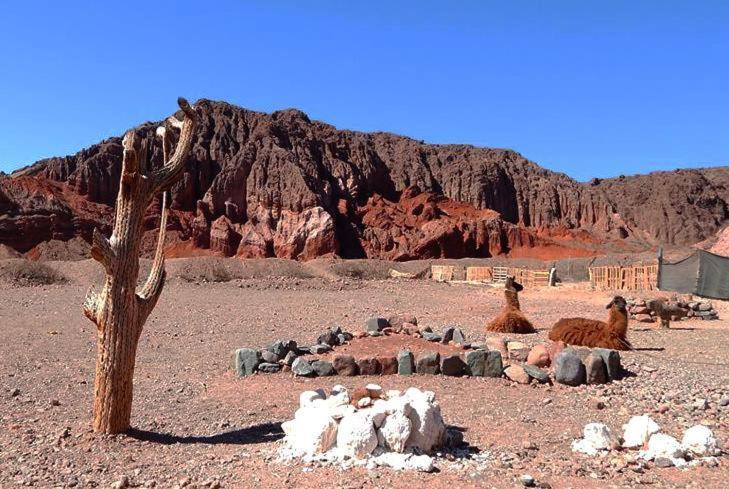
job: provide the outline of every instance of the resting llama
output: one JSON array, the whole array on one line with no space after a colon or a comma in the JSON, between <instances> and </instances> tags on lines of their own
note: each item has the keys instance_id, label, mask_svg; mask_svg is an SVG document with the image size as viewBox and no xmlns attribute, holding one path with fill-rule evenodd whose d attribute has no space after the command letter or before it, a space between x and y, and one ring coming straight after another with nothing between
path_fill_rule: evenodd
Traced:
<instances>
[{"instance_id":1,"label":"resting llama","mask_svg":"<svg viewBox=\"0 0 729 489\"><path fill-rule=\"evenodd\" d=\"M523 286L514 280L514 277L507 277L504 294L505 293L506 304L498 316L489 323L486 329L491 332L523 334L534 333L535 329L529 320L521 313L518 297L518 292L523 290Z\"/></svg>"},{"instance_id":2,"label":"resting llama","mask_svg":"<svg viewBox=\"0 0 729 489\"><path fill-rule=\"evenodd\" d=\"M606 307L609 311L608 322L582 318L562 318L552 328L549 334L549 339L556 341L560 340L568 344L622 350L627 350L632 348L626 337L628 322L628 317L625 298L616 295Z\"/></svg>"}]
</instances>

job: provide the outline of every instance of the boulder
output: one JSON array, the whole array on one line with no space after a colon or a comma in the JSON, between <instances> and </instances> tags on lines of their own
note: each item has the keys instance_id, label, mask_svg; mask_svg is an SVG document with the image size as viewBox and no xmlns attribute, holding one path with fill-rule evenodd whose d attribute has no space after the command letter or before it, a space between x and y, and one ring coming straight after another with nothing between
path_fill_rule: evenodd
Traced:
<instances>
[{"instance_id":1,"label":"boulder","mask_svg":"<svg viewBox=\"0 0 729 489\"><path fill-rule=\"evenodd\" d=\"M660 427L647 415L643 415L641 416L634 416L627 422L629 423L623 425L623 442L622 446L626 448L632 448L644 446L652 435L660 431Z\"/></svg>"},{"instance_id":2,"label":"boulder","mask_svg":"<svg viewBox=\"0 0 729 489\"><path fill-rule=\"evenodd\" d=\"M531 379L527 372L521 366L517 365L510 365L504 369L504 373L506 377L515 382L522 384L529 384Z\"/></svg>"},{"instance_id":3,"label":"boulder","mask_svg":"<svg viewBox=\"0 0 729 489\"><path fill-rule=\"evenodd\" d=\"M343 455L358 459L364 458L371 454L378 444L377 436L372 418L366 411L357 411L341 419L338 429L336 439L337 447Z\"/></svg>"},{"instance_id":4,"label":"boulder","mask_svg":"<svg viewBox=\"0 0 729 489\"><path fill-rule=\"evenodd\" d=\"M412 352L405 350L399 352L397 357L398 363L398 374L403 375L412 375L415 371L414 357Z\"/></svg>"},{"instance_id":5,"label":"boulder","mask_svg":"<svg viewBox=\"0 0 729 489\"><path fill-rule=\"evenodd\" d=\"M685 465L685 452L678 440L669 435L661 433L656 433L650 436L646 449L639 452L638 457L647 460L652 460L660 458L664 458L670 460L674 465L679 466Z\"/></svg>"},{"instance_id":6,"label":"boulder","mask_svg":"<svg viewBox=\"0 0 729 489\"><path fill-rule=\"evenodd\" d=\"M398 361L396 357L392 356L380 356L376 358L376 359L380 366L382 375L392 375L398 373Z\"/></svg>"},{"instance_id":7,"label":"boulder","mask_svg":"<svg viewBox=\"0 0 729 489\"><path fill-rule=\"evenodd\" d=\"M378 332L382 330L390 325L387 319L382 317L372 317L367 319L365 325L365 330L368 332Z\"/></svg>"},{"instance_id":8,"label":"boulder","mask_svg":"<svg viewBox=\"0 0 729 489\"><path fill-rule=\"evenodd\" d=\"M408 417L401 411L396 411L385 418L379 430L379 432L384 443L383 447L401 453L405 451L406 443L410 436L412 431L412 423Z\"/></svg>"},{"instance_id":9,"label":"boulder","mask_svg":"<svg viewBox=\"0 0 729 489\"><path fill-rule=\"evenodd\" d=\"M345 376L354 376L358 375L358 367L356 362L353 356L349 355L336 355L333 360L332 364L338 375Z\"/></svg>"},{"instance_id":10,"label":"boulder","mask_svg":"<svg viewBox=\"0 0 729 489\"><path fill-rule=\"evenodd\" d=\"M261 353L257 350L249 348L242 348L234 351L233 356L233 369L238 376L243 376L252 375L256 370L261 361Z\"/></svg>"},{"instance_id":11,"label":"boulder","mask_svg":"<svg viewBox=\"0 0 729 489\"><path fill-rule=\"evenodd\" d=\"M337 374L333 366L330 362L319 360L311 362L311 366L317 376L319 377L332 376Z\"/></svg>"},{"instance_id":12,"label":"boulder","mask_svg":"<svg viewBox=\"0 0 729 489\"><path fill-rule=\"evenodd\" d=\"M302 357L297 357L294 361L291 367L291 369L295 376L307 377L311 377L315 375L315 373L311 365L307 360Z\"/></svg>"},{"instance_id":13,"label":"boulder","mask_svg":"<svg viewBox=\"0 0 729 489\"><path fill-rule=\"evenodd\" d=\"M466 364L466 370L469 375L479 377L485 376L485 366L487 351L483 350L472 350L465 353Z\"/></svg>"},{"instance_id":14,"label":"boulder","mask_svg":"<svg viewBox=\"0 0 729 489\"><path fill-rule=\"evenodd\" d=\"M603 360L599 354L592 353L585 358L586 380L588 384L605 384L608 380L608 376L607 369Z\"/></svg>"},{"instance_id":15,"label":"boulder","mask_svg":"<svg viewBox=\"0 0 729 489\"><path fill-rule=\"evenodd\" d=\"M434 375L440 373L440 356L438 352L424 352L419 356L417 360L416 371L419 374L432 374Z\"/></svg>"},{"instance_id":16,"label":"boulder","mask_svg":"<svg viewBox=\"0 0 729 489\"><path fill-rule=\"evenodd\" d=\"M500 352L493 350L488 350L486 354L484 366L484 377L501 377L503 373L503 369L502 356Z\"/></svg>"},{"instance_id":17,"label":"boulder","mask_svg":"<svg viewBox=\"0 0 729 489\"><path fill-rule=\"evenodd\" d=\"M533 347L529 352L527 356L526 363L538 367L547 367L551 364L548 350L545 346L540 344Z\"/></svg>"},{"instance_id":18,"label":"boulder","mask_svg":"<svg viewBox=\"0 0 729 489\"><path fill-rule=\"evenodd\" d=\"M431 392L423 392L415 388L409 388L403 396L407 401L411 408L411 410L408 416L412 424L412 432L406 443L406 447L418 450L427 454L431 453L433 449L442 446L444 442L446 431L446 427L441 414L440 407L435 401L435 395Z\"/></svg>"},{"instance_id":19,"label":"boulder","mask_svg":"<svg viewBox=\"0 0 729 489\"><path fill-rule=\"evenodd\" d=\"M311 455L323 453L332 448L337 440L338 425L336 421L329 416L326 410L310 407L298 409L294 420L283 422L282 427L286 436L286 443L300 455Z\"/></svg>"},{"instance_id":20,"label":"boulder","mask_svg":"<svg viewBox=\"0 0 729 489\"><path fill-rule=\"evenodd\" d=\"M360 375L379 375L382 371L381 365L379 363L376 358L368 357L357 359L357 365Z\"/></svg>"},{"instance_id":21,"label":"boulder","mask_svg":"<svg viewBox=\"0 0 729 489\"><path fill-rule=\"evenodd\" d=\"M620 353L616 350L600 348L596 348L592 350L592 354L599 355L602 359L607 370L607 376L610 381L622 379L623 374L623 370L621 362Z\"/></svg>"},{"instance_id":22,"label":"boulder","mask_svg":"<svg viewBox=\"0 0 729 489\"><path fill-rule=\"evenodd\" d=\"M586 377L586 370L584 365L577 354L571 350L565 350L556 356L555 365L555 378L556 382L572 386L577 386L585 383Z\"/></svg>"},{"instance_id":23,"label":"boulder","mask_svg":"<svg viewBox=\"0 0 729 489\"><path fill-rule=\"evenodd\" d=\"M466 369L466 365L458 354L454 354L442 357L440 368L441 374L448 376L461 376L465 373Z\"/></svg>"},{"instance_id":24,"label":"boulder","mask_svg":"<svg viewBox=\"0 0 729 489\"><path fill-rule=\"evenodd\" d=\"M711 451L717 447L717 441L712 432L708 427L701 425L696 425L685 431L681 443L684 450L696 456L703 456L708 455Z\"/></svg>"}]
</instances>

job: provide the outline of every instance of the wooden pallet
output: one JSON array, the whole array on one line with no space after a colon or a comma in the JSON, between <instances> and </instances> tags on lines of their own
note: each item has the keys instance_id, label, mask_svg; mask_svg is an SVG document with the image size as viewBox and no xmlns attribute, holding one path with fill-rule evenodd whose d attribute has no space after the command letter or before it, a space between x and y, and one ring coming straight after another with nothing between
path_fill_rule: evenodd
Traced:
<instances>
[{"instance_id":1,"label":"wooden pallet","mask_svg":"<svg viewBox=\"0 0 729 489\"><path fill-rule=\"evenodd\" d=\"M431 265L431 273L433 280L440 282L448 282L453 280L455 272L455 266Z\"/></svg>"},{"instance_id":2,"label":"wooden pallet","mask_svg":"<svg viewBox=\"0 0 729 489\"><path fill-rule=\"evenodd\" d=\"M466 282L489 282L493 281L493 271L491 267L466 267Z\"/></svg>"},{"instance_id":3,"label":"wooden pallet","mask_svg":"<svg viewBox=\"0 0 729 489\"><path fill-rule=\"evenodd\" d=\"M593 288L597 290L657 290L657 282L658 264L651 264L649 265L636 265L628 267L614 266L590 267L589 270L590 281Z\"/></svg>"}]
</instances>

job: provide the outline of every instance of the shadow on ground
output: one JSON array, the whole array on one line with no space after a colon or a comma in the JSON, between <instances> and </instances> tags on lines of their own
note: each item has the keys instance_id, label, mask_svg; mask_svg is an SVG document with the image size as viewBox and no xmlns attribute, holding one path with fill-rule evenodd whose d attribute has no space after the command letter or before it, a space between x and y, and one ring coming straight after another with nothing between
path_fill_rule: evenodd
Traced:
<instances>
[{"instance_id":1,"label":"shadow on ground","mask_svg":"<svg viewBox=\"0 0 729 489\"><path fill-rule=\"evenodd\" d=\"M213 435L203 436L180 436L171 434L131 428L127 434L130 437L142 441L167 445L178 444L207 444L214 445L221 444L242 445L264 443L276 441L283 438L284 434L280 423L266 423Z\"/></svg>"}]
</instances>

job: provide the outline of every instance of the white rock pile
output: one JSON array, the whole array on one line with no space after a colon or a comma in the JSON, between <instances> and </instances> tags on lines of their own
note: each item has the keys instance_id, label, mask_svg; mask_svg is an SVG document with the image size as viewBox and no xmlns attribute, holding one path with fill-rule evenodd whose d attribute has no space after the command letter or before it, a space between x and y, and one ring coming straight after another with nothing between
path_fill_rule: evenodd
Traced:
<instances>
[{"instance_id":1,"label":"white rock pile","mask_svg":"<svg viewBox=\"0 0 729 489\"><path fill-rule=\"evenodd\" d=\"M606 455L611 450L620 448L629 449L641 449L637 454L638 459L653 461L657 466L662 467L694 465L704 462L716 462L714 456L720 455L721 451L717 449L717 441L712 432L708 427L701 425L694 426L686 430L680 442L672 436L661 432L659 425L652 420L648 415L634 416L623 426L622 446L612 434L609 428L601 423L589 423L584 427L582 439L573 441L572 450L589 456ZM716 463L709 463L712 467Z\"/></svg>"},{"instance_id":2,"label":"white rock pile","mask_svg":"<svg viewBox=\"0 0 729 489\"><path fill-rule=\"evenodd\" d=\"M380 386L371 384L366 387L369 397L360 397L354 406L349 392L342 386L335 386L328 397L323 390L302 392L300 396L300 406L293 419L282 424L285 435L284 442L279 454L282 461L298 459L307 462L327 462L336 463L345 468L362 465L372 468L379 466L387 466L397 470L415 470L427 472L434 470L434 462L431 456L436 449L446 446L450 437L433 392L410 388L403 393L394 390L383 392Z\"/></svg>"}]
</instances>

